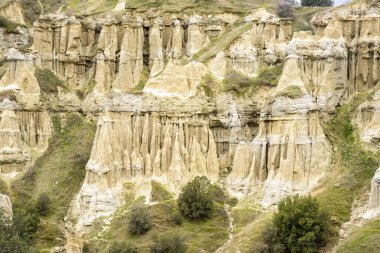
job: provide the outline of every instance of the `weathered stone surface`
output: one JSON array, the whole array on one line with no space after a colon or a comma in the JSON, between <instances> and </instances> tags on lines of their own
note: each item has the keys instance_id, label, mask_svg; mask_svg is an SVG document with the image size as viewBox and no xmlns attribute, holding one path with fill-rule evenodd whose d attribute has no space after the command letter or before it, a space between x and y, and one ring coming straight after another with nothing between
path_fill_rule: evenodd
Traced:
<instances>
[{"instance_id":1,"label":"weathered stone surface","mask_svg":"<svg viewBox=\"0 0 380 253\"><path fill-rule=\"evenodd\" d=\"M23 12L22 6L21 6L19 1L17 0L13 0L15 1L9 1L9 3L2 7L0 7L0 16L2 16L14 22L19 24L24 25L26 24Z\"/></svg>"},{"instance_id":2,"label":"weathered stone surface","mask_svg":"<svg viewBox=\"0 0 380 253\"><path fill-rule=\"evenodd\" d=\"M380 169L377 169L373 178L372 177L371 186L371 190L370 195L367 206L367 209L363 216L363 217L367 219L377 217L380 213Z\"/></svg>"}]
</instances>

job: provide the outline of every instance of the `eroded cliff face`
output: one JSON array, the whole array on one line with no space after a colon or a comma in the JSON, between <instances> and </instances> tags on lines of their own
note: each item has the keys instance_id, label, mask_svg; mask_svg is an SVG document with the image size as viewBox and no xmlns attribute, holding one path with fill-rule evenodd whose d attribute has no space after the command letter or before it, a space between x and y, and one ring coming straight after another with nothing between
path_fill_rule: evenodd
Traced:
<instances>
[{"instance_id":1,"label":"eroded cliff face","mask_svg":"<svg viewBox=\"0 0 380 253\"><path fill-rule=\"evenodd\" d=\"M72 202L67 221L68 237L76 241L68 243L68 252L78 252L77 240L93 228L94 220L110 218L125 201L126 185L132 185L136 198L143 195L148 204L151 200L151 179L160 182L175 194L195 176L205 176L213 182L223 185L230 194L242 199L251 199L265 207L275 204L285 196L310 192L331 166L332 148L322 128L322 121L355 93L369 90L375 86L379 79L378 46L380 11L377 5L359 4L320 14L313 20L317 32L300 32L292 34L290 20L279 18L262 8L245 17L232 14L200 14L162 13L158 11L139 12L130 10L119 11L125 6L121 0L116 12L86 16L78 16L59 13L41 16L33 25L33 45L27 50L8 48L4 52L8 67L0 80L1 109L0 120L0 169L2 177L11 180L31 166L37 157L47 149L52 130L51 117L56 112L78 111L97 121L97 130L90 158L86 166L86 175L80 190ZM224 89L226 84L223 80L233 72L252 81L265 69L270 69L278 64L285 65L276 87L260 83L255 91L238 97ZM377 125L377 92L373 100L363 104L358 111L357 118L363 140L369 143L377 143L379 129ZM65 88L58 87L56 93L48 95L35 75L37 69L49 68L67 84Z\"/></svg>"},{"instance_id":2,"label":"eroded cliff face","mask_svg":"<svg viewBox=\"0 0 380 253\"><path fill-rule=\"evenodd\" d=\"M23 12L22 6L21 6L19 1L17 0L15 1L5 1L5 3L0 5L0 16L7 18L12 21L19 24L24 25L26 24Z\"/></svg>"}]
</instances>

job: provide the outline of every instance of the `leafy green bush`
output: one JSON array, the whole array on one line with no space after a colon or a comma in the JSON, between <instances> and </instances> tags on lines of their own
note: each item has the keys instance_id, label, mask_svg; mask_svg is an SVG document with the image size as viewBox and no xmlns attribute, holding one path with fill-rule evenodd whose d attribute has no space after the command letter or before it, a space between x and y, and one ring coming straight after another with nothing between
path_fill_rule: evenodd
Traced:
<instances>
[{"instance_id":1,"label":"leafy green bush","mask_svg":"<svg viewBox=\"0 0 380 253\"><path fill-rule=\"evenodd\" d=\"M273 244L278 241L283 244L288 252L295 253L306 253L317 252L321 246L325 245L332 230L331 222L329 214L320 208L318 200L310 196L304 197L299 197L298 195L294 197L288 197L279 203L278 207L278 211L274 216L273 223L278 232L273 231L271 237L274 238ZM274 234L277 234L278 240Z\"/></svg>"},{"instance_id":2,"label":"leafy green bush","mask_svg":"<svg viewBox=\"0 0 380 253\"><path fill-rule=\"evenodd\" d=\"M109 246L107 253L138 253L138 249L137 248L134 244L126 242L115 242Z\"/></svg>"},{"instance_id":3,"label":"leafy green bush","mask_svg":"<svg viewBox=\"0 0 380 253\"><path fill-rule=\"evenodd\" d=\"M182 234L177 231L173 231L162 234L153 238L153 243L150 249L151 253L182 253L186 252L187 248L186 244L185 243L185 238Z\"/></svg>"},{"instance_id":4,"label":"leafy green bush","mask_svg":"<svg viewBox=\"0 0 380 253\"><path fill-rule=\"evenodd\" d=\"M36 69L35 74L36 77L42 91L46 93L57 93L58 91L57 87L59 86L63 88L66 88L63 81L61 80L49 69L43 68L45 69Z\"/></svg>"},{"instance_id":5,"label":"leafy green bush","mask_svg":"<svg viewBox=\"0 0 380 253\"><path fill-rule=\"evenodd\" d=\"M13 218L9 220L9 217L5 216L2 210L0 208L0 252L7 252L28 253L33 252L33 247L35 242L37 229L38 228L39 220L37 216L32 213L26 211L18 208L13 211Z\"/></svg>"},{"instance_id":6,"label":"leafy green bush","mask_svg":"<svg viewBox=\"0 0 380 253\"><path fill-rule=\"evenodd\" d=\"M132 235L139 235L144 234L149 231L152 227L152 219L150 214L147 209L141 206L136 206L138 207L133 207L130 214L128 227L129 231Z\"/></svg>"},{"instance_id":7,"label":"leafy green bush","mask_svg":"<svg viewBox=\"0 0 380 253\"><path fill-rule=\"evenodd\" d=\"M36 206L38 213L42 216L46 216L48 213L50 202L51 202L49 196L45 193L41 193L43 194L40 194L37 200Z\"/></svg>"},{"instance_id":8,"label":"leafy green bush","mask_svg":"<svg viewBox=\"0 0 380 253\"><path fill-rule=\"evenodd\" d=\"M172 216L171 218L173 222L177 225L181 225L183 222L183 217L179 212L175 212Z\"/></svg>"},{"instance_id":9,"label":"leafy green bush","mask_svg":"<svg viewBox=\"0 0 380 253\"><path fill-rule=\"evenodd\" d=\"M271 225L262 231L261 237L262 241L259 241L254 247L254 248L253 252L258 253L284 253L285 251L285 246L279 242L278 234L278 230L277 229L274 225Z\"/></svg>"},{"instance_id":10,"label":"leafy green bush","mask_svg":"<svg viewBox=\"0 0 380 253\"><path fill-rule=\"evenodd\" d=\"M212 197L210 193L210 183L208 179L204 177L197 177L190 182L183 188L181 193L179 196L177 204L178 204L178 208L182 215L187 218L193 220L200 220L204 219L209 218L212 212L213 206L213 202Z\"/></svg>"},{"instance_id":11,"label":"leafy green bush","mask_svg":"<svg viewBox=\"0 0 380 253\"><path fill-rule=\"evenodd\" d=\"M2 16L0 16L0 27L5 28L5 31L8 33L17 33L16 27L17 29L18 25L18 24Z\"/></svg>"}]
</instances>

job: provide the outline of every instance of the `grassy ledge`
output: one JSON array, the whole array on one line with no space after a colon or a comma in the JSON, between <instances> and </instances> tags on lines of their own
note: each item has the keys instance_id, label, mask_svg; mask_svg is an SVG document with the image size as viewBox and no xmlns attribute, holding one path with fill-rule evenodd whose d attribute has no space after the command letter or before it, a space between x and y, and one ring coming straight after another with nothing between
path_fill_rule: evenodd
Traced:
<instances>
[{"instance_id":1,"label":"grassy ledge","mask_svg":"<svg viewBox=\"0 0 380 253\"><path fill-rule=\"evenodd\" d=\"M70 113L60 117L57 115L53 116L54 133L51 139L47 150L25 174L22 178L12 184L13 197L13 201L16 206L33 206L36 200L41 193L45 193L49 196L51 203L46 217L41 217L41 221L38 232L38 238L37 247L40 249L50 248L56 246L63 245L65 240L62 231L63 225L63 219L67 212L70 202L79 190L85 175L85 166L89 158L95 133L95 124L86 122L82 115L74 113Z\"/></svg>"}]
</instances>

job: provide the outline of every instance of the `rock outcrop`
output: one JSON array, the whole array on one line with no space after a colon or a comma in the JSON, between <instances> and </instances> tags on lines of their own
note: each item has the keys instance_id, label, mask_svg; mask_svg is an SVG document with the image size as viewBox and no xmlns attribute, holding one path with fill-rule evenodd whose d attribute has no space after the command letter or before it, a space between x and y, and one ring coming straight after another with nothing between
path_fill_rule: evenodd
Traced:
<instances>
[{"instance_id":1,"label":"rock outcrop","mask_svg":"<svg viewBox=\"0 0 380 253\"><path fill-rule=\"evenodd\" d=\"M6 195L0 194L0 209L3 213L2 214L6 217L11 217L13 216L12 205L10 198Z\"/></svg>"},{"instance_id":2,"label":"rock outcrop","mask_svg":"<svg viewBox=\"0 0 380 253\"><path fill-rule=\"evenodd\" d=\"M0 16L2 16L14 22L19 24L24 25L26 24L22 7L19 1L17 0L11 1L5 0L5 3L0 5Z\"/></svg>"},{"instance_id":3,"label":"rock outcrop","mask_svg":"<svg viewBox=\"0 0 380 253\"><path fill-rule=\"evenodd\" d=\"M373 178L371 182L371 190L369 200L367 205L367 209L363 216L366 219L373 218L379 215L380 213L380 169L377 169Z\"/></svg>"},{"instance_id":4,"label":"rock outcrop","mask_svg":"<svg viewBox=\"0 0 380 253\"><path fill-rule=\"evenodd\" d=\"M263 107L260 119L259 133L252 142L239 144L235 154L232 171L227 181L232 194L246 195L247 193L263 186L263 195L262 204L267 207L285 196L297 193L303 193L311 189L323 175L329 165L330 147L319 123L319 117L316 103L306 89L302 72L298 65L298 56L292 55L287 58L282 76L277 87L267 105ZM291 90L296 90L298 94L293 94Z\"/></svg>"}]
</instances>

